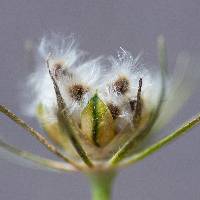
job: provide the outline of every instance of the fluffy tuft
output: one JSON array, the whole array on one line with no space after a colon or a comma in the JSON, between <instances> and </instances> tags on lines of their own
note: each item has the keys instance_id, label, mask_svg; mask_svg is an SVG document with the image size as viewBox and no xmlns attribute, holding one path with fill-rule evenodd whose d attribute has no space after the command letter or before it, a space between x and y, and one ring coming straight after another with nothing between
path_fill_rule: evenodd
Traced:
<instances>
[{"instance_id":1,"label":"fluffy tuft","mask_svg":"<svg viewBox=\"0 0 200 200\"><path fill-rule=\"evenodd\" d=\"M141 96L143 108L142 112L147 112L152 109L151 107L156 105L158 89L156 87L158 84L154 73L154 80L149 70L144 67L140 60L140 55L135 58L127 51L121 48L116 57L111 56L107 58L102 56L94 59L87 59L86 53L78 48L78 45L73 36L65 37L62 38L58 35L55 34L50 37L43 37L38 48L38 63L35 71L29 78L28 87L31 92L32 101L29 107L29 114L34 115L37 105L42 104L46 110L49 121L55 121L56 117L57 103L53 85L45 62L48 57L50 70L54 77L59 87L60 91L72 117L80 124L80 114L87 104L93 95L97 92L99 96L108 107L119 131L128 125L133 127L133 119L136 114L135 108L138 94L139 80L143 80L141 91ZM106 67L104 63L107 63Z\"/></svg>"}]
</instances>

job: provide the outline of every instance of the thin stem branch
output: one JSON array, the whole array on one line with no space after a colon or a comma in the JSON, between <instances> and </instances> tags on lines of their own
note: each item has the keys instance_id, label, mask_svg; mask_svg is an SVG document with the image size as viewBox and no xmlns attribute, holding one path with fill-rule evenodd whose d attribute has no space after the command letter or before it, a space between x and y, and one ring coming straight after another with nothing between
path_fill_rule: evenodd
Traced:
<instances>
[{"instance_id":1,"label":"thin stem branch","mask_svg":"<svg viewBox=\"0 0 200 200\"><path fill-rule=\"evenodd\" d=\"M138 153L123 161L120 165L122 166L129 165L129 164L137 162L152 154L157 151L163 147L176 139L182 135L186 133L200 123L200 115L197 116L197 117L188 122L187 122L178 129L162 139L158 142L147 148L139 153Z\"/></svg>"},{"instance_id":2,"label":"thin stem branch","mask_svg":"<svg viewBox=\"0 0 200 200\"><path fill-rule=\"evenodd\" d=\"M59 151L56 148L56 147L49 143L47 139L38 132L31 127L27 124L21 119L18 117L12 112L4 106L2 105L0 105L0 112L4 113L4 114L12 120L23 128L34 137L50 151L59 157L66 162L71 164L75 167L79 169L81 167L76 164L78 163L76 163L69 158L68 158Z\"/></svg>"},{"instance_id":3,"label":"thin stem branch","mask_svg":"<svg viewBox=\"0 0 200 200\"><path fill-rule=\"evenodd\" d=\"M0 154L2 159L2 157L4 158L15 163L17 163L21 165L26 165L24 166L32 167L38 169L49 170L57 172L61 172L76 171L76 167L75 169L72 165L65 162L62 162L49 159L36 155L27 151L24 151L17 148L12 145L6 143L0 139Z\"/></svg>"},{"instance_id":4,"label":"thin stem branch","mask_svg":"<svg viewBox=\"0 0 200 200\"><path fill-rule=\"evenodd\" d=\"M80 143L78 139L76 138L74 128L72 124L68 118L64 117L65 116L67 115L65 114L64 113L62 117L60 117L60 124L65 132L67 133L75 149L79 155L80 157L88 167L93 167L93 163L92 162L87 155L87 154ZM65 112L64 110L63 112Z\"/></svg>"}]
</instances>

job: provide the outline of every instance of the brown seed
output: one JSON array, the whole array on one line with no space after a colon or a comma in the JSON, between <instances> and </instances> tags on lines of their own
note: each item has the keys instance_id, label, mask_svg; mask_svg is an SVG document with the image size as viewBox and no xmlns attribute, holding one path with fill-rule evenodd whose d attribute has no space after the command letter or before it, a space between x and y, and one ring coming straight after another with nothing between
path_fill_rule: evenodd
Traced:
<instances>
[{"instance_id":1,"label":"brown seed","mask_svg":"<svg viewBox=\"0 0 200 200\"><path fill-rule=\"evenodd\" d=\"M113 119L117 119L117 118L120 114L121 112L119 107L115 105L114 105L111 103L110 103L106 106L108 106L108 108L110 111L113 118Z\"/></svg>"},{"instance_id":2,"label":"brown seed","mask_svg":"<svg viewBox=\"0 0 200 200\"><path fill-rule=\"evenodd\" d=\"M136 107L136 105L137 101L135 100L130 100L129 103L132 111L135 111Z\"/></svg>"},{"instance_id":3,"label":"brown seed","mask_svg":"<svg viewBox=\"0 0 200 200\"><path fill-rule=\"evenodd\" d=\"M69 92L72 99L76 101L80 101L84 98L83 97L88 91L89 90L88 87L86 87L80 84L76 84L74 85L69 88Z\"/></svg>"},{"instance_id":4,"label":"brown seed","mask_svg":"<svg viewBox=\"0 0 200 200\"><path fill-rule=\"evenodd\" d=\"M116 80L113 84L114 90L118 95L124 95L129 89L129 83L128 79L124 77L120 77L120 78Z\"/></svg>"},{"instance_id":5,"label":"brown seed","mask_svg":"<svg viewBox=\"0 0 200 200\"><path fill-rule=\"evenodd\" d=\"M62 72L62 64L60 63L55 63L53 66L54 71L54 75L56 79L58 79Z\"/></svg>"}]
</instances>

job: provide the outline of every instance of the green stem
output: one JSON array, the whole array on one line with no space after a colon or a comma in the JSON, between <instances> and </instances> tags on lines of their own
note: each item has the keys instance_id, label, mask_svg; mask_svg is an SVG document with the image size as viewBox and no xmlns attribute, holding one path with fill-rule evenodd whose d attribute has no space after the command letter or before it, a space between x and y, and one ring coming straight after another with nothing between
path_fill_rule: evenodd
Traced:
<instances>
[{"instance_id":1,"label":"green stem","mask_svg":"<svg viewBox=\"0 0 200 200\"><path fill-rule=\"evenodd\" d=\"M106 171L108 172L98 172L91 174L89 174L90 185L91 187L92 196L92 200L111 200L112 193L112 189L113 181L115 176L115 172L111 171Z\"/></svg>"},{"instance_id":2,"label":"green stem","mask_svg":"<svg viewBox=\"0 0 200 200\"><path fill-rule=\"evenodd\" d=\"M144 150L134 155L121 163L121 166L123 166L131 164L139 161L152 154L157 151L163 147L176 139L186 133L200 123L200 113L199 115L190 121L187 122L178 129L162 139L156 143Z\"/></svg>"},{"instance_id":3,"label":"green stem","mask_svg":"<svg viewBox=\"0 0 200 200\"><path fill-rule=\"evenodd\" d=\"M49 143L47 139L34 129L27 124L21 119L8 109L5 106L1 105L0 106L0 113L2 113L4 114L24 129L31 135L37 139L40 143L46 147L46 149L53 153L65 161L65 162L70 163L70 164L78 169L80 169L80 166L75 162L69 158L64 155L63 154L63 153L58 150L55 146Z\"/></svg>"}]
</instances>

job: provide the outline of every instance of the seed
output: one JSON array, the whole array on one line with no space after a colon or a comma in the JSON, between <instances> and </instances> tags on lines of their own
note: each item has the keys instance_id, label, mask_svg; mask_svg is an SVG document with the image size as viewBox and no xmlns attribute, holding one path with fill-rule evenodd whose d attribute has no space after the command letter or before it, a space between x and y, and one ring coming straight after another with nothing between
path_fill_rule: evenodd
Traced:
<instances>
[{"instance_id":1,"label":"seed","mask_svg":"<svg viewBox=\"0 0 200 200\"><path fill-rule=\"evenodd\" d=\"M115 105L114 105L111 103L110 103L106 106L108 106L108 108L110 111L113 118L113 119L117 119L121 112L119 107Z\"/></svg>"},{"instance_id":2,"label":"seed","mask_svg":"<svg viewBox=\"0 0 200 200\"><path fill-rule=\"evenodd\" d=\"M54 75L56 79L58 79L62 72L62 64L60 63L55 63L53 66L54 71Z\"/></svg>"},{"instance_id":3,"label":"seed","mask_svg":"<svg viewBox=\"0 0 200 200\"><path fill-rule=\"evenodd\" d=\"M76 101L80 101L84 98L83 97L88 91L89 90L88 87L86 87L80 84L76 84L74 85L69 88L69 92L72 99Z\"/></svg>"},{"instance_id":4,"label":"seed","mask_svg":"<svg viewBox=\"0 0 200 200\"><path fill-rule=\"evenodd\" d=\"M129 102L131 109L131 111L135 111L136 107L136 105L137 101L135 100L130 100Z\"/></svg>"},{"instance_id":5,"label":"seed","mask_svg":"<svg viewBox=\"0 0 200 200\"><path fill-rule=\"evenodd\" d=\"M129 83L128 79L124 77L120 77L120 78L116 80L113 84L114 90L118 95L124 95L129 89Z\"/></svg>"}]
</instances>

